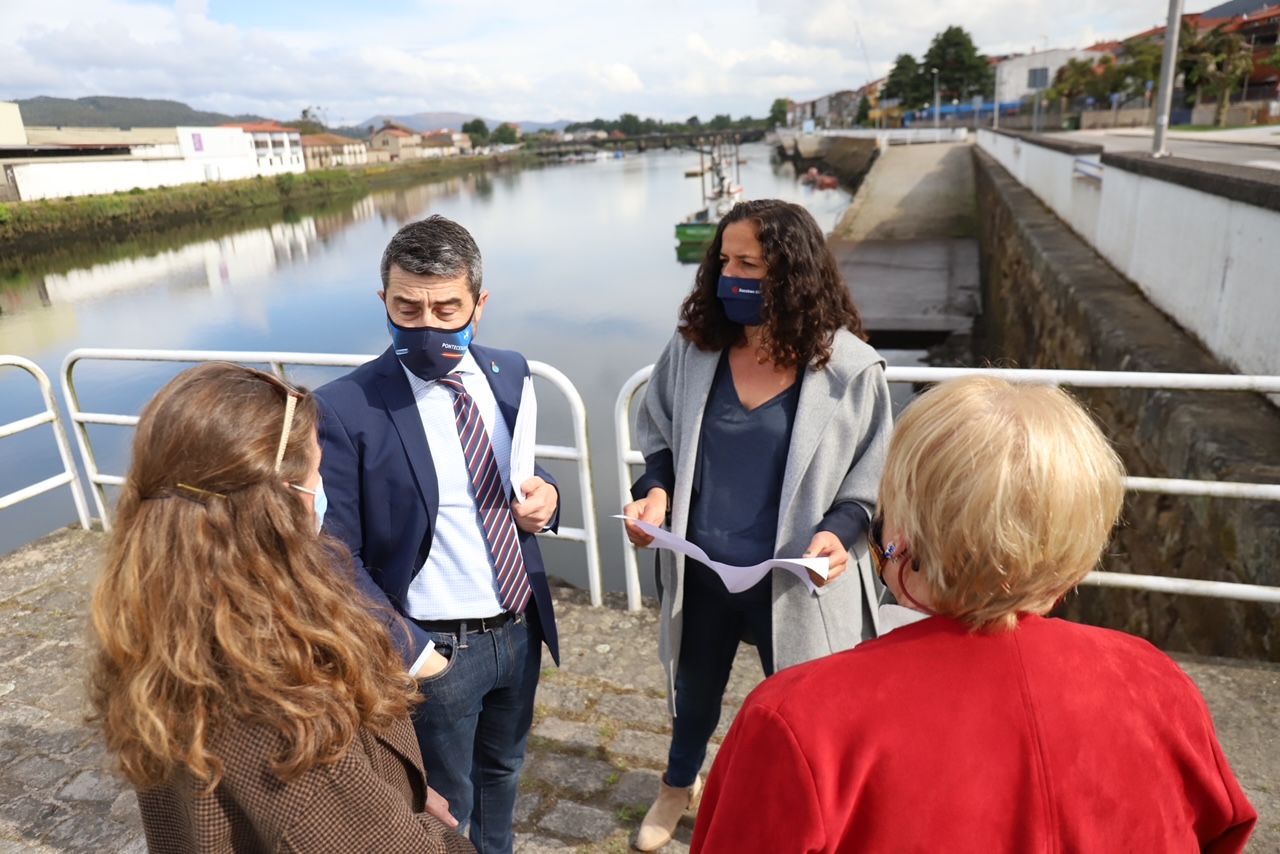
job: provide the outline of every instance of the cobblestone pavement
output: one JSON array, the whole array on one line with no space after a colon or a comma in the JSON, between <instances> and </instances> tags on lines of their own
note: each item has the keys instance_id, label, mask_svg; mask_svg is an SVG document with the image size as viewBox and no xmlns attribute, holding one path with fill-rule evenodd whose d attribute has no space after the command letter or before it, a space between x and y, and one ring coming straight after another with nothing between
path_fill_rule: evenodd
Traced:
<instances>
[{"instance_id":1,"label":"cobblestone pavement","mask_svg":"<svg viewBox=\"0 0 1280 854\"><path fill-rule=\"evenodd\" d=\"M85 614L89 586L103 535L71 530L51 535L0 560L0 778L0 852L145 852L134 795L112 772L94 731L84 724ZM610 596L606 608L590 609L584 592L555 587L564 666L557 669L546 659L517 812L517 852L624 852L654 794L666 754L668 720L656 652L657 616L652 607L636 614L623 611L621 597ZM1230 760L1263 818L1250 850L1280 852L1280 741L1276 711L1280 706L1280 667L1208 659L1179 659L1208 698ZM738 705L762 674L752 649L739 652L707 766ZM687 852L693 821L686 817L666 852Z\"/></svg>"}]
</instances>

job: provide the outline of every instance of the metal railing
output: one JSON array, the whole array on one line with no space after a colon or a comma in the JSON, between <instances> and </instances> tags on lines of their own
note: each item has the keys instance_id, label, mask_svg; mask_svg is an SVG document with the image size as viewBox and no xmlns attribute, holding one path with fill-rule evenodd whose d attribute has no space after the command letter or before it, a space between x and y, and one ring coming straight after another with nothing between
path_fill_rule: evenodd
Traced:
<instances>
[{"instance_id":1,"label":"metal railing","mask_svg":"<svg viewBox=\"0 0 1280 854\"><path fill-rule=\"evenodd\" d=\"M1073 177L1100 183L1103 179L1103 175L1105 167L1097 161L1082 157L1076 157L1073 161L1072 173Z\"/></svg>"},{"instance_id":2,"label":"metal railing","mask_svg":"<svg viewBox=\"0 0 1280 854\"><path fill-rule=\"evenodd\" d=\"M39 387L44 405L44 411L0 426L0 438L6 438L46 424L51 425L63 468L61 473L24 487L0 497L0 511L65 485L70 487L80 523L85 530L89 529L91 521L87 501L79 479L74 460L49 378L37 364L23 357L12 355L0 355L0 366L15 367L25 371L35 379Z\"/></svg>"},{"instance_id":3,"label":"metal railing","mask_svg":"<svg viewBox=\"0 0 1280 854\"><path fill-rule=\"evenodd\" d=\"M1012 382L1049 384L1084 388L1127 388L1199 391L1241 391L1265 393L1280 393L1280 376L1102 371L972 368L902 367L889 366L884 370L889 383L936 383L959 377L975 375L998 376ZM1084 580L1084 584L1280 604L1280 587L1095 571ZM1280 484L1228 482L1127 476L1126 489L1133 491L1209 497L1280 501ZM635 394L649 381L653 365L639 369L624 384L615 403L615 432L618 450L618 477L621 506L630 502L631 466L644 464L642 453L632 446L631 407ZM623 556L628 610L640 610L641 604L637 552L624 539Z\"/></svg>"},{"instance_id":4,"label":"metal railing","mask_svg":"<svg viewBox=\"0 0 1280 854\"><path fill-rule=\"evenodd\" d=\"M110 529L110 511L104 486L124 484L123 476L103 473L99 468L88 431L90 424L132 427L139 421L136 415L88 412L81 409L73 375L76 365L86 361L109 361L191 363L222 361L269 366L275 375L287 380L285 366L353 368L372 360L376 355L241 351L145 350L82 348L67 354L62 367L62 382L64 395L93 496L105 529ZM565 397L571 411L575 444L571 446L536 444L536 457L575 462L583 515L583 527L561 526L558 532L539 535L583 543L586 552L590 598L593 606L602 604L603 585L584 403L576 388L560 370L541 362L529 361L531 374L547 381Z\"/></svg>"}]
</instances>

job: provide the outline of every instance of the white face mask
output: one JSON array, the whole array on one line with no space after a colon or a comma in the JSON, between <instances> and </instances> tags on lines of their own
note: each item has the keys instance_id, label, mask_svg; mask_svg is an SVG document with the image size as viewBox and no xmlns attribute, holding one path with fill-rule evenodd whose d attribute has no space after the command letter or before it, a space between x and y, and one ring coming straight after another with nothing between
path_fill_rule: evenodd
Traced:
<instances>
[{"instance_id":1,"label":"white face mask","mask_svg":"<svg viewBox=\"0 0 1280 854\"><path fill-rule=\"evenodd\" d=\"M298 491L312 495L314 498L314 510L316 518L316 531L319 532L322 527L325 513L327 509L327 497L324 491L322 477L318 482L315 489L310 489L297 484L288 483L288 486Z\"/></svg>"}]
</instances>

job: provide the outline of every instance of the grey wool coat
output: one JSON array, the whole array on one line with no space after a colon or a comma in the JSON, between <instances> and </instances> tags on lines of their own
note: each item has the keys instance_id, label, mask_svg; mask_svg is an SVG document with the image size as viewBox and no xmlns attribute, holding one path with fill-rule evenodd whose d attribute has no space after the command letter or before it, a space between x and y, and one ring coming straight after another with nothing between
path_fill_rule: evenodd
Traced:
<instances>
[{"instance_id":1,"label":"grey wool coat","mask_svg":"<svg viewBox=\"0 0 1280 854\"><path fill-rule=\"evenodd\" d=\"M774 554L780 558L802 556L828 510L837 502L855 500L872 515L892 429L891 403L879 353L843 328L835 334L831 360L822 368L804 370L782 487ZM847 572L816 594L790 572L772 572L772 636L775 665L779 669L843 650L875 635L875 585L864 539L852 547ZM692 482L703 416L721 352L700 351L677 332L657 361L637 417L637 444L645 456L670 448L674 457L675 487L670 500L671 532L685 537L690 510ZM662 591L659 654L667 674L669 703L674 714L675 670L680 654L683 618L684 558L665 550L658 553Z\"/></svg>"}]
</instances>

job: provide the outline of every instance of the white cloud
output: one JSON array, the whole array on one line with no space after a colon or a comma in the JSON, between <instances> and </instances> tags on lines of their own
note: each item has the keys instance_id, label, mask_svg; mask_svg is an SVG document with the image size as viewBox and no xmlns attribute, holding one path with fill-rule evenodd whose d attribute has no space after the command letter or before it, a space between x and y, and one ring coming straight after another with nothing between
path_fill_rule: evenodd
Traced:
<instances>
[{"instance_id":1,"label":"white cloud","mask_svg":"<svg viewBox=\"0 0 1280 854\"><path fill-rule=\"evenodd\" d=\"M638 74L630 67L622 63L611 63L603 65L593 63L586 68L590 76L596 83L608 91L615 93L632 93L644 90L644 85Z\"/></svg>"},{"instance_id":2,"label":"white cloud","mask_svg":"<svg viewBox=\"0 0 1280 854\"><path fill-rule=\"evenodd\" d=\"M966 27L986 53L1021 51L1045 45L1072 46L1138 31L1161 20L1163 0L1121 4L1103 0L758 0L757 5L711 0L692 5L676 0L603 4L589 0L558 0L536 5L518 0L423 0L405 12L322 4L293 23L269 26L226 19L206 0L178 0L167 6L141 0L0 0L0 97L114 95L175 98L205 109L289 118L308 105L322 105L331 121L361 121L376 112L467 110L498 119L588 118L629 112L672 118L720 113L761 115L779 95L802 98L857 85L886 72L898 53L923 54L933 34L954 23Z\"/></svg>"}]
</instances>

